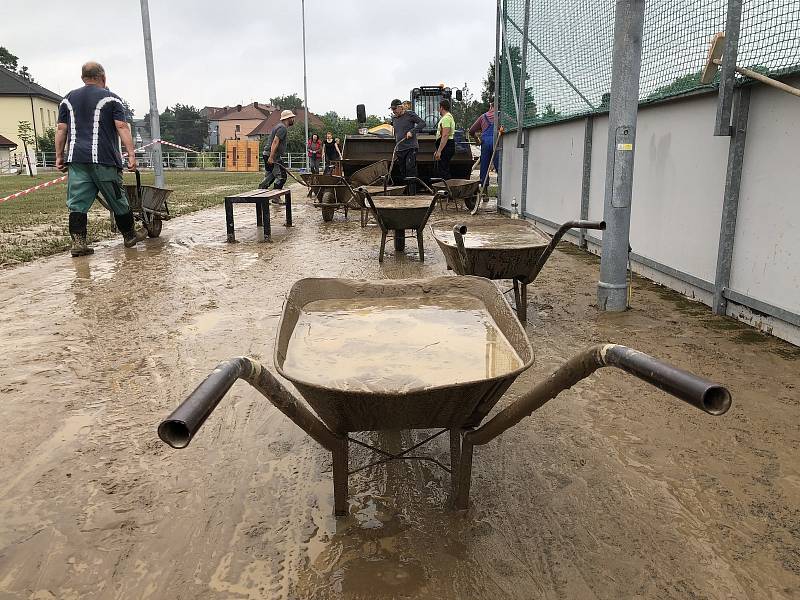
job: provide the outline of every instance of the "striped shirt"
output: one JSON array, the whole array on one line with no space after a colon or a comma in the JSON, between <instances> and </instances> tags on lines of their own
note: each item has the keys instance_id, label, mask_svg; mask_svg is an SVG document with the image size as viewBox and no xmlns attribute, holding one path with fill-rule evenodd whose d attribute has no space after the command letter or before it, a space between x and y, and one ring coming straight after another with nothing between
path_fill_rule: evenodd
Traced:
<instances>
[{"instance_id":1,"label":"striped shirt","mask_svg":"<svg viewBox=\"0 0 800 600\"><path fill-rule=\"evenodd\" d=\"M92 85L86 85L68 93L60 104L58 122L66 124L68 128L67 145L65 156L65 163L98 164L123 168L118 135L114 121L125 121L125 113L122 101L117 95L104 88Z\"/></svg>"}]
</instances>

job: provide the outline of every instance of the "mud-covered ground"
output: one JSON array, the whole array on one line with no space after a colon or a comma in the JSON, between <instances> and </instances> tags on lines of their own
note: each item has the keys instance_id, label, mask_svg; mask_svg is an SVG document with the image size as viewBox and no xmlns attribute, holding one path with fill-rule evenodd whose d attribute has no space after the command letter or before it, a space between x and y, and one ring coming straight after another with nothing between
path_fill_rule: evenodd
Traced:
<instances>
[{"instance_id":1,"label":"mud-covered ground","mask_svg":"<svg viewBox=\"0 0 800 600\"><path fill-rule=\"evenodd\" d=\"M237 383L187 450L174 451L157 440L156 426L220 360L246 353L272 367L273 341L283 300L292 283L301 277L414 278L447 273L438 247L426 236L426 262L420 264L413 239L405 256L388 255L382 267L377 261L378 228L360 229L357 216L327 224L297 193L294 229L285 230L278 209L273 209L274 244L259 243L252 207L237 207L238 244L226 244L223 208L212 208L166 223L162 237L126 251L118 240L102 243L92 257L71 259L66 253L0 273L0 598L163 598L186 599L285 598L797 598L800 594L800 350L710 313L707 308L636 278L632 310L624 314L600 314L594 306L598 261L568 246L555 253L531 290L528 332L537 353L534 367L519 378L497 407L504 406L583 347L606 340L630 345L728 385L735 399L729 414L714 419L618 371L604 370L587 379L490 444L476 448L471 507L465 515L447 510L449 478L429 463L411 462L366 469L351 477L349 517L332 517L331 463L327 454L248 385ZM357 434L389 449L411 444L411 433ZM441 437L430 451L446 463L448 442ZM368 450L351 451L352 467L369 460Z\"/></svg>"}]
</instances>

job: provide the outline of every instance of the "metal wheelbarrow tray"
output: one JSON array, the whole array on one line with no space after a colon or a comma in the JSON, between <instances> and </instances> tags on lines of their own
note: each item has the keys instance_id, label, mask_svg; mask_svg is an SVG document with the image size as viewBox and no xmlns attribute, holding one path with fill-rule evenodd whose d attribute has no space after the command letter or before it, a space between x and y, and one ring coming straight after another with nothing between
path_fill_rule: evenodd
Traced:
<instances>
[{"instance_id":1,"label":"metal wheelbarrow tray","mask_svg":"<svg viewBox=\"0 0 800 600\"><path fill-rule=\"evenodd\" d=\"M479 197L480 180L460 179L438 180L434 179L431 186L433 190L444 191L447 193L445 203L452 201L456 209L459 210L459 202L463 202L466 209L470 211L474 209Z\"/></svg>"},{"instance_id":2,"label":"metal wheelbarrow tray","mask_svg":"<svg viewBox=\"0 0 800 600\"><path fill-rule=\"evenodd\" d=\"M424 229L436 205L439 195L429 196L373 196L366 187L358 187L358 192L365 196L366 202L381 230L381 238L378 262L383 261L387 237L392 233L394 240L394 247L397 252L405 250L406 229L412 229L417 239L420 261L424 261L424 250L423 237Z\"/></svg>"},{"instance_id":3,"label":"metal wheelbarrow tray","mask_svg":"<svg viewBox=\"0 0 800 600\"><path fill-rule=\"evenodd\" d=\"M445 258L448 267L460 275L474 275L494 280L505 279L512 280L518 316L523 323L527 320L527 285L535 279L565 233L572 228L605 229L605 222L581 221L568 221L551 237L528 221L512 219L492 218L481 218L470 221L469 226L454 220L440 220L431 224L431 231Z\"/></svg>"},{"instance_id":4,"label":"metal wheelbarrow tray","mask_svg":"<svg viewBox=\"0 0 800 600\"><path fill-rule=\"evenodd\" d=\"M440 277L435 279L372 282L337 279L303 279L294 284L284 305L273 357L278 372L293 383L306 402L294 396L268 369L253 359L238 357L220 364L158 428L158 436L173 448L185 448L239 377L249 383L319 444L332 453L335 515L347 515L348 476L366 467L351 468L348 452L350 442L368 447L382 457L366 466L400 459L428 460L451 473L452 501L456 509L468 508L474 445L484 445L599 368L616 366L714 416L726 413L732 401L727 389L626 347L610 344L598 345L579 353L548 377L483 424L484 419L518 375L533 364L533 350L522 327L498 288L488 280L474 277ZM476 366L474 377L437 386L367 389L346 389L328 382L329 373L286 372L287 350L304 307L311 302L333 300L349 304L360 300L377 301L399 299L463 299L482 307L519 357L518 367L511 366L496 376L488 376ZM440 430L404 451L392 454L349 436L356 431L440 428ZM430 457L409 454L443 433L450 433L450 465L444 465ZM418 361L418 349L402 344L386 345L399 357ZM354 348L352 360L360 360Z\"/></svg>"},{"instance_id":5,"label":"metal wheelbarrow tray","mask_svg":"<svg viewBox=\"0 0 800 600\"><path fill-rule=\"evenodd\" d=\"M347 219L349 209L362 210L362 225L364 205L363 201L350 184L343 176L306 173L301 173L300 176L304 185L308 187L315 198L313 207L321 209L323 221L328 222L332 221L336 210L340 210L344 212L345 219ZM403 193L405 186L395 186L371 185L366 188L374 195L398 195Z\"/></svg>"}]
</instances>

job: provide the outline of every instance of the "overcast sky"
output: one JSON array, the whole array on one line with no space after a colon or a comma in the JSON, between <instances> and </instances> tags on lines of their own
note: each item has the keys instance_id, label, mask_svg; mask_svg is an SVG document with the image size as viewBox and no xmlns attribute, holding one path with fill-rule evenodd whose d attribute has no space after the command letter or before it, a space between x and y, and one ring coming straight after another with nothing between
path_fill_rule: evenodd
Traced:
<instances>
[{"instance_id":1,"label":"overcast sky","mask_svg":"<svg viewBox=\"0 0 800 600\"><path fill-rule=\"evenodd\" d=\"M407 98L411 87L443 83L458 88L466 82L477 97L494 51L495 3L490 0L460 0L443 3L417 0L306 0L308 104L313 113L333 110L344 116L355 117L355 104L364 103L369 114L387 115L391 98ZM234 105L296 92L302 97L302 35L300 0L271 1L149 0L159 111L178 102L198 107ZM130 103L139 119L149 110L139 0L88 0L20 2L2 1L3 32L0 41L28 67L36 82L60 94L80 86L80 65L88 59L100 61L106 69L109 87Z\"/></svg>"}]
</instances>

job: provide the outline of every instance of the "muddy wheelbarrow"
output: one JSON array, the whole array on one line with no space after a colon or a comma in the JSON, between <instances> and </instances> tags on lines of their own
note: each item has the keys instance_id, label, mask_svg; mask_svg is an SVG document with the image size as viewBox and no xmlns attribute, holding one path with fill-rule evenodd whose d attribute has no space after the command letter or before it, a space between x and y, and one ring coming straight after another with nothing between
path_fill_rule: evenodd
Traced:
<instances>
[{"instance_id":1,"label":"muddy wheelbarrow","mask_svg":"<svg viewBox=\"0 0 800 600\"><path fill-rule=\"evenodd\" d=\"M357 190L364 198L381 230L381 238L378 262L383 262L386 242L389 235L393 236L395 252L401 252L405 250L406 230L414 231L413 237L417 239L420 261L424 261L424 254L423 235L425 226L435 208L440 193L430 196L374 196L367 187L362 186Z\"/></svg>"},{"instance_id":2,"label":"muddy wheelbarrow","mask_svg":"<svg viewBox=\"0 0 800 600\"><path fill-rule=\"evenodd\" d=\"M350 208L360 208L351 187L342 176L307 173L300 173L302 183L308 187L311 194L314 198L313 206L321 210L323 222L329 222L333 220L336 211L343 211L346 220Z\"/></svg>"},{"instance_id":3,"label":"muddy wheelbarrow","mask_svg":"<svg viewBox=\"0 0 800 600\"><path fill-rule=\"evenodd\" d=\"M136 184L123 184L130 208L136 222L141 222L149 237L154 238L159 237L162 230L162 222L171 218L167 203L167 199L173 190L171 189L141 184L141 177L138 169L134 171ZM113 211L102 196L98 194L97 199L111 214L112 229L116 232L116 223L113 215Z\"/></svg>"},{"instance_id":4,"label":"muddy wheelbarrow","mask_svg":"<svg viewBox=\"0 0 800 600\"><path fill-rule=\"evenodd\" d=\"M474 277L442 277L424 280L359 281L339 279L303 279L294 284L283 307L273 358L278 373L292 383L306 401L294 396L268 369L252 358L240 357L223 362L157 427L160 439L173 448L185 448L237 380L245 380L332 455L335 515L348 514L348 475L391 460L426 460L451 473L451 502L456 509L468 508L474 447L486 444L598 369L609 366L619 368L711 415L723 415L731 405L731 395L725 388L632 349L614 344L600 344L575 355L556 371L485 422L486 417L516 378L533 364L534 351L523 328L498 288L486 279ZM353 435L360 431L438 429L407 449L394 453L372 446ZM450 465L414 452L444 433L449 433ZM359 322L368 328L360 332L364 342L354 344L354 338L340 340L349 349L338 353L324 343L335 326L347 336ZM366 465L350 465L350 444L366 447L378 456ZM368 323L395 326L391 336L375 336ZM429 327L432 312L439 326ZM319 312L318 306L329 306L330 313ZM454 317L451 328L443 326ZM315 347L318 354L305 354ZM373 318L364 320L365 311Z\"/></svg>"},{"instance_id":5,"label":"muddy wheelbarrow","mask_svg":"<svg viewBox=\"0 0 800 600\"><path fill-rule=\"evenodd\" d=\"M443 190L447 193L441 206L444 211L451 201L457 212L462 202L466 210L471 211L474 209L479 198L480 180L458 179L451 179L447 180L439 179L431 179L433 191Z\"/></svg>"},{"instance_id":6,"label":"muddy wheelbarrow","mask_svg":"<svg viewBox=\"0 0 800 600\"><path fill-rule=\"evenodd\" d=\"M582 221L567 221L550 237L531 223L523 220L494 218L472 221L469 226L449 220L440 220L431 224L431 232L444 255L448 267L460 275L474 275L494 280L509 279L513 281L513 290L518 317L524 324L527 319L527 286L534 281L564 234L571 228L605 230L606 222Z\"/></svg>"}]
</instances>

